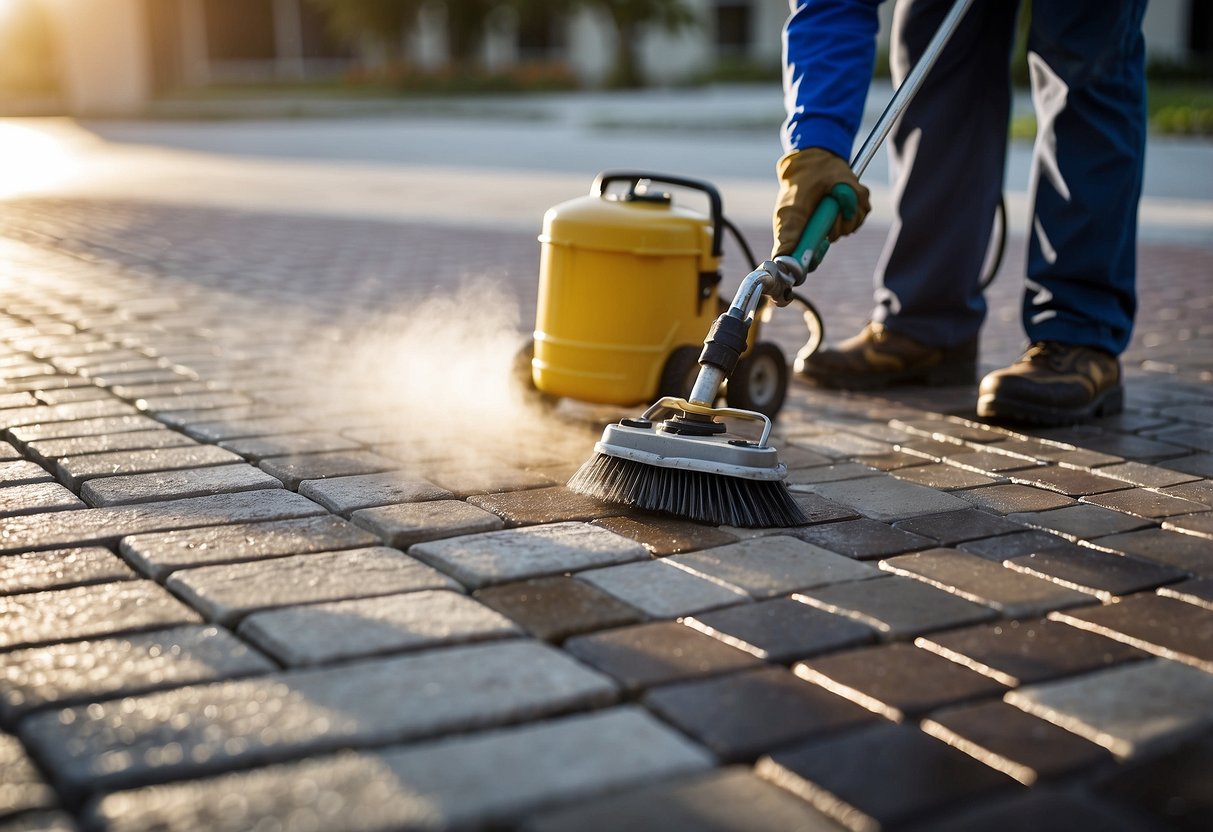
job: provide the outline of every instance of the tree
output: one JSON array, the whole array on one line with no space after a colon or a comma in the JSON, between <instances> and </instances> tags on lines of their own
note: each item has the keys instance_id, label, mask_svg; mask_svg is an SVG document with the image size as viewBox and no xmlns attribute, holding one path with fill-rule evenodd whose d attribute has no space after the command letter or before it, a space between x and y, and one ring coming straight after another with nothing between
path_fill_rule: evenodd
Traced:
<instances>
[{"instance_id":1,"label":"tree","mask_svg":"<svg viewBox=\"0 0 1213 832\"><path fill-rule=\"evenodd\" d=\"M693 10L681 0L572 0L572 4L599 10L608 16L616 29L615 65L610 82L611 86L622 88L634 88L643 85L639 54L639 37L646 27L655 26L672 33L696 26L699 22Z\"/></svg>"},{"instance_id":2,"label":"tree","mask_svg":"<svg viewBox=\"0 0 1213 832\"><path fill-rule=\"evenodd\" d=\"M383 64L399 63L403 57L404 35L415 27L423 0L307 0L327 17L330 28L337 37L357 47L366 45L367 40L380 50Z\"/></svg>"}]
</instances>

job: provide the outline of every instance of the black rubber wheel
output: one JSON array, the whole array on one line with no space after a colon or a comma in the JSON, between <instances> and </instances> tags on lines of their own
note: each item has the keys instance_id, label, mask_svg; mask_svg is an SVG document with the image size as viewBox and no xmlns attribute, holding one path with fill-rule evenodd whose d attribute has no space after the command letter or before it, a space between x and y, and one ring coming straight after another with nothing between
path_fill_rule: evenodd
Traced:
<instances>
[{"instance_id":1,"label":"black rubber wheel","mask_svg":"<svg viewBox=\"0 0 1213 832\"><path fill-rule=\"evenodd\" d=\"M699 372L698 358L702 347L692 346L682 346L674 349L665 363L658 386L657 397L672 396L684 399L688 397Z\"/></svg>"},{"instance_id":2,"label":"black rubber wheel","mask_svg":"<svg viewBox=\"0 0 1213 832\"><path fill-rule=\"evenodd\" d=\"M726 393L727 404L732 407L760 412L774 419L784 402L787 390L788 368L784 355L778 346L769 342L758 342L741 358L727 384Z\"/></svg>"}]
</instances>

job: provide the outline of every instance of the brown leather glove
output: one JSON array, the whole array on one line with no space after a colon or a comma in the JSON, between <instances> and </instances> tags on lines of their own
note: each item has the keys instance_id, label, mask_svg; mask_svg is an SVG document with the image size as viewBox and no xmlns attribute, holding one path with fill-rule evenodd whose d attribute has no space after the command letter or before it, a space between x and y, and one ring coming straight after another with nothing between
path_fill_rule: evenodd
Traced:
<instances>
[{"instance_id":1,"label":"brown leather glove","mask_svg":"<svg viewBox=\"0 0 1213 832\"><path fill-rule=\"evenodd\" d=\"M840 214L828 235L831 242L858 229L871 209L868 189L859 182L844 159L825 149L815 147L789 153L780 159L777 165L780 188L773 217L774 246L772 256L791 254L795 249L810 217L835 184L844 183L854 189L857 199L857 209L854 215L848 218Z\"/></svg>"}]
</instances>

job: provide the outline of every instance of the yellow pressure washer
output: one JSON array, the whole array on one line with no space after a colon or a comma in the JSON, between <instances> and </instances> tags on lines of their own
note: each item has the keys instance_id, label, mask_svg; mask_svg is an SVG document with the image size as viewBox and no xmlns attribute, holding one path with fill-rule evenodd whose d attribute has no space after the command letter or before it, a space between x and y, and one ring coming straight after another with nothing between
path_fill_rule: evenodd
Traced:
<instances>
[{"instance_id":1,"label":"yellow pressure washer","mask_svg":"<svg viewBox=\"0 0 1213 832\"><path fill-rule=\"evenodd\" d=\"M598 404L633 406L667 396L686 398L696 379L704 336L727 305L719 296L724 231L728 230L747 257L755 262L743 237L723 214L720 192L708 182L647 172L602 172L595 178L589 194L551 207L544 216L536 322L532 340L519 355L524 381L544 396ZM787 363L778 345L760 340L758 321L767 319L770 309L765 302L747 336L747 346L722 391L728 406L775 416L785 400L788 378ZM666 185L704 194L710 207L707 215L676 205ZM798 298L809 310L811 341L821 342L820 317L806 300Z\"/></svg>"}]
</instances>

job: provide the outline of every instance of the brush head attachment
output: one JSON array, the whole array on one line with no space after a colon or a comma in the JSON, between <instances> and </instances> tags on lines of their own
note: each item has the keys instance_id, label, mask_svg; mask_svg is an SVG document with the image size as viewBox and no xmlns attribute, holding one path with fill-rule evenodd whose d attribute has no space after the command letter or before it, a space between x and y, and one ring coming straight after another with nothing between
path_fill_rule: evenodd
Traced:
<instances>
[{"instance_id":1,"label":"brush head attachment","mask_svg":"<svg viewBox=\"0 0 1213 832\"><path fill-rule=\"evenodd\" d=\"M625 419L606 428L594 454L572 477L567 485L578 493L651 511L673 514L709 524L743 527L789 527L809 522L785 486L786 466L778 460L777 451L762 440L753 442L715 430L724 427L712 419L704 419L706 407L659 423ZM725 410L717 412L737 414L750 412Z\"/></svg>"}]
</instances>

